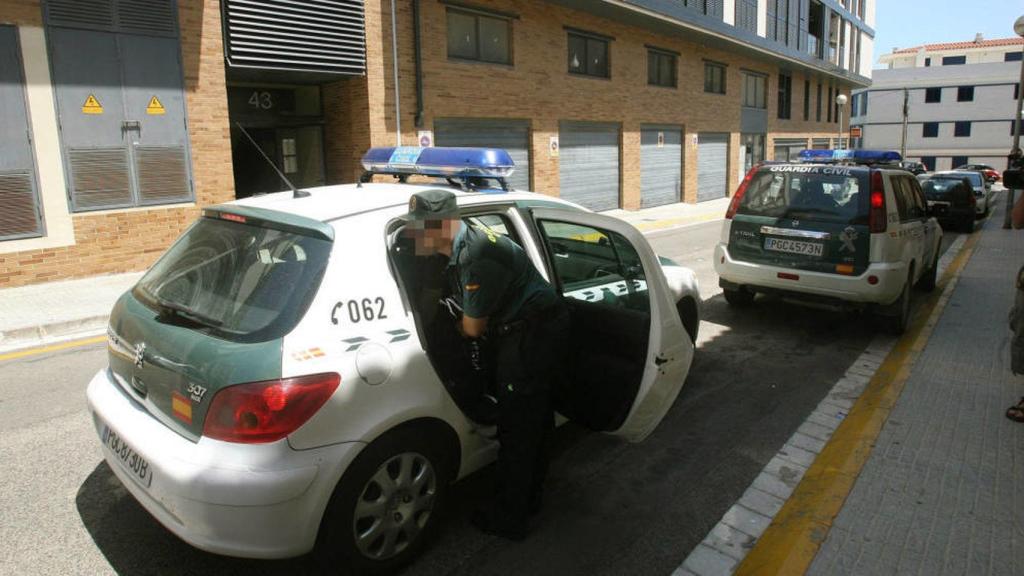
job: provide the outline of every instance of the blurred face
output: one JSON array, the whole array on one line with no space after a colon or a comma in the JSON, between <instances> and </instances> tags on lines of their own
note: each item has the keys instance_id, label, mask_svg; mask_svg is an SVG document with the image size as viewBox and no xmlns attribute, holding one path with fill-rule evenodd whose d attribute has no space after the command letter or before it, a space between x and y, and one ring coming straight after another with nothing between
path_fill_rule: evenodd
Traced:
<instances>
[{"instance_id":1,"label":"blurred face","mask_svg":"<svg viewBox=\"0 0 1024 576\"><path fill-rule=\"evenodd\" d=\"M407 227L415 241L415 252L417 256L428 256L440 253L450 254L453 241L461 225L460 221L455 219L411 221Z\"/></svg>"}]
</instances>

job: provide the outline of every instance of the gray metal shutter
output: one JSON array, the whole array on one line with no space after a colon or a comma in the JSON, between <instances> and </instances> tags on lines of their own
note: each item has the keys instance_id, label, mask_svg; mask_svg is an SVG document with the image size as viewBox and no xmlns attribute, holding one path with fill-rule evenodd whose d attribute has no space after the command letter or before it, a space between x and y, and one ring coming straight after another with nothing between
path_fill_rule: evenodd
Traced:
<instances>
[{"instance_id":1,"label":"gray metal shutter","mask_svg":"<svg viewBox=\"0 0 1024 576\"><path fill-rule=\"evenodd\" d=\"M620 128L618 124L578 122L561 122L560 127L560 197L596 211L615 209L620 206L619 165L619 134Z\"/></svg>"},{"instance_id":2,"label":"gray metal shutter","mask_svg":"<svg viewBox=\"0 0 1024 576\"><path fill-rule=\"evenodd\" d=\"M641 126L641 160L640 164L641 178L641 207L645 208L679 202L681 201L682 161L682 132L679 127L667 126L649 126Z\"/></svg>"},{"instance_id":3,"label":"gray metal shutter","mask_svg":"<svg viewBox=\"0 0 1024 576\"><path fill-rule=\"evenodd\" d=\"M812 141L812 149L829 149L831 138L813 138Z\"/></svg>"},{"instance_id":4,"label":"gray metal shutter","mask_svg":"<svg viewBox=\"0 0 1024 576\"><path fill-rule=\"evenodd\" d=\"M510 153L516 167L509 183L516 189L525 190L530 189L529 138L529 122L524 120L450 118L434 120L435 141L438 146L503 148Z\"/></svg>"},{"instance_id":5,"label":"gray metal shutter","mask_svg":"<svg viewBox=\"0 0 1024 576\"><path fill-rule=\"evenodd\" d=\"M192 191L177 18L177 3L173 0L51 0L46 3L51 60L72 209L78 211L158 204L192 200Z\"/></svg>"},{"instance_id":6,"label":"gray metal shutter","mask_svg":"<svg viewBox=\"0 0 1024 576\"><path fill-rule=\"evenodd\" d=\"M725 133L699 133L698 138L698 201L705 201L725 197L727 193L728 148L729 134Z\"/></svg>"},{"instance_id":7,"label":"gray metal shutter","mask_svg":"<svg viewBox=\"0 0 1024 576\"><path fill-rule=\"evenodd\" d=\"M277 69L349 75L364 75L366 67L364 1L360 0L222 0L226 58L231 67Z\"/></svg>"},{"instance_id":8,"label":"gray metal shutter","mask_svg":"<svg viewBox=\"0 0 1024 576\"><path fill-rule=\"evenodd\" d=\"M0 140L3 144L3 151L0 155L0 240L40 236L42 229L36 186L34 159L29 138L29 128L25 96L25 87L17 35L14 26L0 26Z\"/></svg>"}]
</instances>

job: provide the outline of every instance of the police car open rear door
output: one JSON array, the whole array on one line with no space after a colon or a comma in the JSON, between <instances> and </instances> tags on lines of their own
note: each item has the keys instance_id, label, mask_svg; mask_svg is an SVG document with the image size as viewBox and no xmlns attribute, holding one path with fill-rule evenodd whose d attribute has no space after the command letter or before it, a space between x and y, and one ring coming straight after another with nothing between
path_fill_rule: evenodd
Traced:
<instances>
[{"instance_id":1,"label":"police car open rear door","mask_svg":"<svg viewBox=\"0 0 1024 576\"><path fill-rule=\"evenodd\" d=\"M638 442L648 436L660 422L673 403L685 379L693 357L693 346L683 326L657 257L639 231L623 221L605 216L573 210L538 208L531 212L541 235L552 281L565 299L572 316L571 352L564 365L565 372L554 392L556 407L562 414L582 425Z\"/></svg>"}]
</instances>

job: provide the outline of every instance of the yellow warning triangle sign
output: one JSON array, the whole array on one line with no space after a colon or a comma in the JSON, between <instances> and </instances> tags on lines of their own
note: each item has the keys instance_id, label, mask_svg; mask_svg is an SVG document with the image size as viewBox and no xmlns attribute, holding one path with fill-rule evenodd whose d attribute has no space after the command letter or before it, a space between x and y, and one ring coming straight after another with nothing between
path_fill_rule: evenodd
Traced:
<instances>
[{"instance_id":1,"label":"yellow warning triangle sign","mask_svg":"<svg viewBox=\"0 0 1024 576\"><path fill-rule=\"evenodd\" d=\"M83 114L91 114L96 115L103 114L104 110L100 103L93 94L89 94L81 109Z\"/></svg>"},{"instance_id":2,"label":"yellow warning triangle sign","mask_svg":"<svg viewBox=\"0 0 1024 576\"><path fill-rule=\"evenodd\" d=\"M152 96L146 109L146 113L150 115L163 115L167 112L164 107L157 97L156 95Z\"/></svg>"}]
</instances>

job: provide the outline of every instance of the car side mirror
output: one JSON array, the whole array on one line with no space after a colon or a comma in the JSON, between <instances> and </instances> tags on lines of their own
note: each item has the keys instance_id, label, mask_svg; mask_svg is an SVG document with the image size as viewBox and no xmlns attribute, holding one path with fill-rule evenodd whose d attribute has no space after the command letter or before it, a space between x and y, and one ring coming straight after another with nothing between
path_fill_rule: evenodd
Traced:
<instances>
[{"instance_id":1,"label":"car side mirror","mask_svg":"<svg viewBox=\"0 0 1024 576\"><path fill-rule=\"evenodd\" d=\"M1024 170L1016 169L1011 169L1003 172L1003 183L1006 188L1015 189L1019 189L1024 188Z\"/></svg>"}]
</instances>

